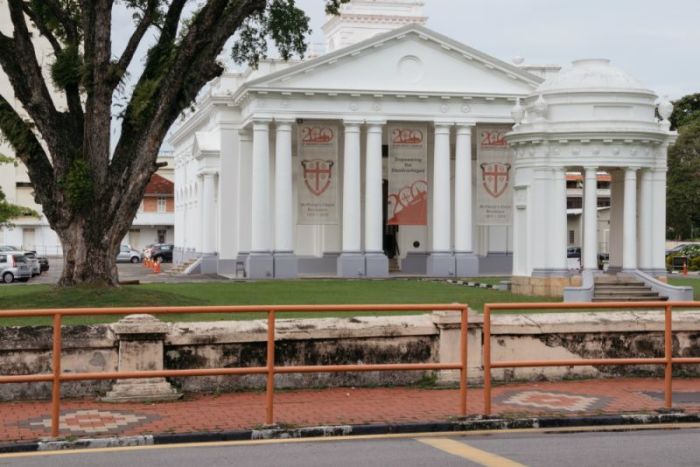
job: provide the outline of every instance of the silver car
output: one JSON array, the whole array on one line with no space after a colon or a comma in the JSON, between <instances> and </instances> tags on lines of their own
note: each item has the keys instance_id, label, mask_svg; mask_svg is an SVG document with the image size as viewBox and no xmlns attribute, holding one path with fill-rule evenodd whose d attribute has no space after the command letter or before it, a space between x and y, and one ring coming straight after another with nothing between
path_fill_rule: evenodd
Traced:
<instances>
[{"instance_id":1,"label":"silver car","mask_svg":"<svg viewBox=\"0 0 700 467\"><path fill-rule=\"evenodd\" d=\"M5 283L12 283L15 279L26 283L32 276L32 270L26 258L22 254L14 252L0 252L0 280Z\"/></svg>"},{"instance_id":2,"label":"silver car","mask_svg":"<svg viewBox=\"0 0 700 467\"><path fill-rule=\"evenodd\" d=\"M119 252L116 258L117 262L123 262L140 263L142 259L142 254L137 250L133 249L128 245L121 245Z\"/></svg>"},{"instance_id":3,"label":"silver car","mask_svg":"<svg viewBox=\"0 0 700 467\"><path fill-rule=\"evenodd\" d=\"M15 246L9 245L2 245L0 248L0 253L12 253L24 256L24 257L30 268L32 276L35 276L41 274L41 266L39 262L35 251L24 251L19 248Z\"/></svg>"}]
</instances>

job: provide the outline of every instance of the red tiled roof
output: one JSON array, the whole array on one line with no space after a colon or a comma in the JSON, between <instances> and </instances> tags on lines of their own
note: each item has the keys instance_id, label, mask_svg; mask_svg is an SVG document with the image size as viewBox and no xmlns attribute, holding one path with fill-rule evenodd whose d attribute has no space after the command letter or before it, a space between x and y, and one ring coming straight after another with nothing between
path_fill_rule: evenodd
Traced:
<instances>
[{"instance_id":1,"label":"red tiled roof","mask_svg":"<svg viewBox=\"0 0 700 467\"><path fill-rule=\"evenodd\" d=\"M145 195L165 195L174 196L174 183L157 174L153 174L147 186L145 191Z\"/></svg>"}]
</instances>

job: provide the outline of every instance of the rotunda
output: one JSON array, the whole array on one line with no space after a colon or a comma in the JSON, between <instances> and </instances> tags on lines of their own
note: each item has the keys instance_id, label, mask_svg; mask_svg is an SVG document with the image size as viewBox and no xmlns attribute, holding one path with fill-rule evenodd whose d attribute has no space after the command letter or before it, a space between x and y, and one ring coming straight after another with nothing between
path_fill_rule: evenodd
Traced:
<instances>
[{"instance_id":1,"label":"rotunda","mask_svg":"<svg viewBox=\"0 0 700 467\"><path fill-rule=\"evenodd\" d=\"M574 61L572 66L549 78L511 110L515 125L506 139L514 151L514 289L521 292L559 296L567 286L580 285L582 276L567 269L567 236L566 171L584 172L582 271L584 289L589 288L593 271L598 271L598 253L602 240L597 233L597 177L600 171L611 175L611 211L609 235L610 260L608 273L625 273L644 276L645 280L656 283L653 278L665 275L665 205L667 148L676 139L676 133L671 131L669 122L672 106L667 98L658 100L657 95L631 76L602 58Z\"/></svg>"}]
</instances>

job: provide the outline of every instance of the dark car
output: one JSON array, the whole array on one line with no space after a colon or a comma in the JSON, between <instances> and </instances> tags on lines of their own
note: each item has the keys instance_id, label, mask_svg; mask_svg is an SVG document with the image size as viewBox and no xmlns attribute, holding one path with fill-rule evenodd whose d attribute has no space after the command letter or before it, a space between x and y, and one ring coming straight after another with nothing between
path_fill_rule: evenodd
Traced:
<instances>
[{"instance_id":1,"label":"dark car","mask_svg":"<svg viewBox=\"0 0 700 467\"><path fill-rule=\"evenodd\" d=\"M40 265L40 272L44 272L49 270L49 262L47 257L43 256L41 256L37 257Z\"/></svg>"},{"instance_id":2,"label":"dark car","mask_svg":"<svg viewBox=\"0 0 700 467\"><path fill-rule=\"evenodd\" d=\"M159 263L166 262L172 262L174 245L172 244L154 244L150 249L150 259Z\"/></svg>"}]
</instances>

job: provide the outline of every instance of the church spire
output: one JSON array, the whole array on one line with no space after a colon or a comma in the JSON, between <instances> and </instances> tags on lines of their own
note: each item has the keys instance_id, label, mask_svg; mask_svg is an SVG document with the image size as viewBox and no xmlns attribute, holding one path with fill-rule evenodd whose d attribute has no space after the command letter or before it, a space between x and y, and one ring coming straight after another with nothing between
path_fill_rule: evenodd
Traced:
<instances>
[{"instance_id":1,"label":"church spire","mask_svg":"<svg viewBox=\"0 0 700 467\"><path fill-rule=\"evenodd\" d=\"M329 52L352 45L375 35L389 31L408 24L417 24L424 25L428 19L423 15L424 0L351 0L349 3L342 5L339 16L329 16L327 21L322 28L325 35L326 48Z\"/></svg>"}]
</instances>

